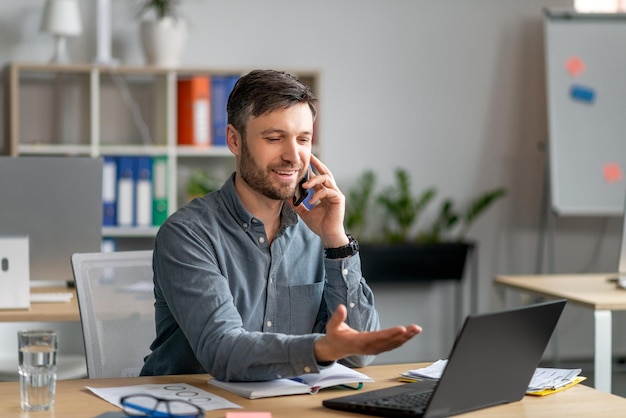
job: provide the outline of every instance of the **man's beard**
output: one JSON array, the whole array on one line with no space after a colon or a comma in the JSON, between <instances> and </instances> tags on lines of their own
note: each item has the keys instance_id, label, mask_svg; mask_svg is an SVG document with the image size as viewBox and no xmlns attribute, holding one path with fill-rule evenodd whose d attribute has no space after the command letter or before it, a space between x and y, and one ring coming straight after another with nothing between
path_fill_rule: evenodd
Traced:
<instances>
[{"instance_id":1,"label":"man's beard","mask_svg":"<svg viewBox=\"0 0 626 418\"><path fill-rule=\"evenodd\" d=\"M243 141L241 155L239 176L248 184L248 186L257 192L271 199L278 200L283 200L291 198L295 192L295 186L287 183L283 183L278 187L274 186L269 179L269 175L260 167L257 164L250 152L245 141ZM288 164L280 167L274 167L277 169L294 169L294 165Z\"/></svg>"}]
</instances>

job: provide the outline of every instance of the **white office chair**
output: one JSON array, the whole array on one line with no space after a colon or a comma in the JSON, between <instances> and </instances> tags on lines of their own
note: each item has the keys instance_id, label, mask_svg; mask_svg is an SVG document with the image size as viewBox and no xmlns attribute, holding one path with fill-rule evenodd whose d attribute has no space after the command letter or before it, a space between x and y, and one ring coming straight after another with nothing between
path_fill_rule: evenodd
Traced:
<instances>
[{"instance_id":1,"label":"white office chair","mask_svg":"<svg viewBox=\"0 0 626 418\"><path fill-rule=\"evenodd\" d=\"M124 252L78 253L72 255L71 262L75 280L85 347L88 377L93 378L138 376L143 365L143 358L150 352L149 347L155 336L154 304L152 262L152 251L126 251Z\"/></svg>"}]
</instances>

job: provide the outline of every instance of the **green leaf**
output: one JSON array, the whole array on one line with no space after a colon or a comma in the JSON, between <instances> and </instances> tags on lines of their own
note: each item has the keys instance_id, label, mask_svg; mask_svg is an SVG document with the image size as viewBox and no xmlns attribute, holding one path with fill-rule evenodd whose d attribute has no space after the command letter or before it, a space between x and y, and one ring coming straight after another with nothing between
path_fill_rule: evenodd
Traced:
<instances>
[{"instance_id":1,"label":"green leaf","mask_svg":"<svg viewBox=\"0 0 626 418\"><path fill-rule=\"evenodd\" d=\"M345 222L346 228L357 235L360 230L365 226L371 199L376 181L375 173L371 170L367 170L358 178L355 186L347 192Z\"/></svg>"},{"instance_id":2,"label":"green leaf","mask_svg":"<svg viewBox=\"0 0 626 418\"><path fill-rule=\"evenodd\" d=\"M503 188L498 188L488 191L481 195L471 202L463 217L463 222L464 224L461 232L459 235L458 240L463 240L465 237L469 228L479 216L497 200L505 196L507 191Z\"/></svg>"}]
</instances>

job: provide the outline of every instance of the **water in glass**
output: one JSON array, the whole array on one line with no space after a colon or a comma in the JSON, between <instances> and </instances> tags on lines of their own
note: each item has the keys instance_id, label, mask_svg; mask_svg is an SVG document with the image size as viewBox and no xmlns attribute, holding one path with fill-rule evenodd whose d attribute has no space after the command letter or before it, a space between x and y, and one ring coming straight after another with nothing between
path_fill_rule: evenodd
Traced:
<instances>
[{"instance_id":1,"label":"water in glass","mask_svg":"<svg viewBox=\"0 0 626 418\"><path fill-rule=\"evenodd\" d=\"M20 346L19 353L19 368L21 399L21 406L24 411L37 411L46 410L52 408L54 404L57 368L56 363L57 351L56 347L41 345Z\"/></svg>"}]
</instances>

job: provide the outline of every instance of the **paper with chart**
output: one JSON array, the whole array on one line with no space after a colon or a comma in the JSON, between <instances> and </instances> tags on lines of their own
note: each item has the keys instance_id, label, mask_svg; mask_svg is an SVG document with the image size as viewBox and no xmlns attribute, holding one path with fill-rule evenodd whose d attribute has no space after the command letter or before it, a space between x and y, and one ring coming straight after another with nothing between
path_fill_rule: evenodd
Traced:
<instances>
[{"instance_id":1,"label":"paper with chart","mask_svg":"<svg viewBox=\"0 0 626 418\"><path fill-rule=\"evenodd\" d=\"M188 384L182 383L172 383L168 384L150 384L103 388L85 387L103 399L120 408L122 407L120 401L123 396L134 394L149 394L161 398L183 400L193 403L205 411L230 408L242 408L242 407L223 398Z\"/></svg>"}]
</instances>

